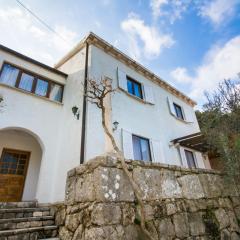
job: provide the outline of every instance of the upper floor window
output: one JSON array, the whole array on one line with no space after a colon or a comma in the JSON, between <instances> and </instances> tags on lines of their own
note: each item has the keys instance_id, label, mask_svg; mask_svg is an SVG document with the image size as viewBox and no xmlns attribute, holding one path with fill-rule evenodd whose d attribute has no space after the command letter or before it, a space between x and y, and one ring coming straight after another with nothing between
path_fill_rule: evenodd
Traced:
<instances>
[{"instance_id":1,"label":"upper floor window","mask_svg":"<svg viewBox=\"0 0 240 240\"><path fill-rule=\"evenodd\" d=\"M134 159L136 160L151 161L151 157L149 141L148 139L140 137L133 135L132 134L133 148Z\"/></svg>"},{"instance_id":2,"label":"upper floor window","mask_svg":"<svg viewBox=\"0 0 240 240\"><path fill-rule=\"evenodd\" d=\"M196 168L196 164L194 154L193 152L185 149L184 152L185 150L185 154L187 162L189 168Z\"/></svg>"},{"instance_id":3,"label":"upper floor window","mask_svg":"<svg viewBox=\"0 0 240 240\"><path fill-rule=\"evenodd\" d=\"M173 103L175 111L176 117L180 119L184 120L184 117L182 107L175 103Z\"/></svg>"},{"instance_id":4,"label":"upper floor window","mask_svg":"<svg viewBox=\"0 0 240 240\"><path fill-rule=\"evenodd\" d=\"M143 99L142 91L142 87L141 84L134 80L128 77L127 78L127 89L129 93L133 95L142 99Z\"/></svg>"},{"instance_id":5,"label":"upper floor window","mask_svg":"<svg viewBox=\"0 0 240 240\"><path fill-rule=\"evenodd\" d=\"M37 95L45 97L55 101L60 102L62 101L63 90L63 86L52 81L43 78L34 74L30 73L27 71L14 66L8 63L4 63L2 67L0 78L0 83L3 83L7 85L21 89L25 91L33 93Z\"/></svg>"}]
</instances>

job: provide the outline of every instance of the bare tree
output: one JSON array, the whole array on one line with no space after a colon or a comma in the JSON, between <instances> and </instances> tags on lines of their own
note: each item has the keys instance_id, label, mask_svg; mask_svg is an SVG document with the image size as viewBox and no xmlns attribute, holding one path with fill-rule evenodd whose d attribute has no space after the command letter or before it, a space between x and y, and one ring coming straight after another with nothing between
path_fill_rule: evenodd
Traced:
<instances>
[{"instance_id":1,"label":"bare tree","mask_svg":"<svg viewBox=\"0 0 240 240\"><path fill-rule=\"evenodd\" d=\"M3 96L0 95L0 113L3 107L4 107L3 103L4 101Z\"/></svg>"},{"instance_id":2,"label":"bare tree","mask_svg":"<svg viewBox=\"0 0 240 240\"><path fill-rule=\"evenodd\" d=\"M85 94L88 101L95 105L101 110L102 126L106 134L110 140L113 147L117 155L121 162L122 167L124 172L127 176L131 184L137 200L138 206L137 210L140 217L140 225L143 232L149 240L154 240L154 238L146 228L146 217L144 204L143 197L142 199L143 194L140 188L134 180L131 174L128 169L128 165L126 163L122 152L119 147L118 147L114 137L111 132L107 125L106 120L107 116L105 102L107 96L116 91L117 90L112 88L112 80L107 78L102 79L98 81L94 79L88 79L87 89L85 89Z\"/></svg>"}]
</instances>

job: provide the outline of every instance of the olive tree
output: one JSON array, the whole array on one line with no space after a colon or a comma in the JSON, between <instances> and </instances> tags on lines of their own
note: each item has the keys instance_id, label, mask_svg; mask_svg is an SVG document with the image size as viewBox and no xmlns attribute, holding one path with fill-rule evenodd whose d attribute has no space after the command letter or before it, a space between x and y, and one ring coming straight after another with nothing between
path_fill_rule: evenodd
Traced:
<instances>
[{"instance_id":1,"label":"olive tree","mask_svg":"<svg viewBox=\"0 0 240 240\"><path fill-rule=\"evenodd\" d=\"M213 93L205 93L207 101L203 106L203 112L198 111L197 115L201 130L205 136L208 143L210 147L210 149L218 153L220 157L220 161L222 162L223 170L229 178L236 180L238 183L240 180L240 82L231 80L224 80Z\"/></svg>"}]
</instances>

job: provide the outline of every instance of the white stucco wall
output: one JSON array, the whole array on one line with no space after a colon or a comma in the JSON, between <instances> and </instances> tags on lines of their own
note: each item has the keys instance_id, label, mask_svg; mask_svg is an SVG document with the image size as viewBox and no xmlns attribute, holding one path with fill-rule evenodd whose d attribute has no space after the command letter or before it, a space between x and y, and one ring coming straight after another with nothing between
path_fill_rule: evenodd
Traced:
<instances>
[{"instance_id":1,"label":"white stucco wall","mask_svg":"<svg viewBox=\"0 0 240 240\"><path fill-rule=\"evenodd\" d=\"M22 198L23 201L32 200L36 199L36 193L38 181L40 166L41 165L42 153L41 147L40 145L35 138L28 133L27 133L22 130L14 130L10 129L8 130L4 130L0 131L0 155L2 152L3 148L7 148L11 149L27 151L31 153L26 177L25 181L25 185Z\"/></svg>"},{"instance_id":2,"label":"white stucco wall","mask_svg":"<svg viewBox=\"0 0 240 240\"><path fill-rule=\"evenodd\" d=\"M0 85L0 94L4 99L4 108L1 114L0 129L11 127L23 128L35 134L42 143L43 147L43 154L40 169L39 179L36 196L39 202L49 202L62 201L64 197L67 171L79 164L80 140L81 121L76 120L72 113L72 107L75 105L81 107L82 102L80 89L81 85L79 77L82 75L77 73L81 71L82 64L76 63L78 70L71 72L73 76L69 78L67 82L63 76L54 73L18 58L18 57L8 54L4 52L0 52L0 66L2 66L3 61L7 61L25 68L53 80L64 84L69 83L64 87L63 104L56 103L40 97L30 94L2 85Z\"/></svg>"},{"instance_id":3,"label":"white stucco wall","mask_svg":"<svg viewBox=\"0 0 240 240\"><path fill-rule=\"evenodd\" d=\"M118 89L112 97L112 121L119 121L119 126L118 130L114 132L115 137L119 145L122 146L122 129L129 132L152 140L161 142L165 159L167 163L180 165L181 163L177 148L174 146L170 146L170 141L179 137L198 132L199 128L193 108L188 104L176 97L134 70L98 48L93 46L92 49L91 74L94 78L98 79L103 76L112 78L114 87ZM130 96L125 92L118 88L117 73L118 67L129 76L141 83L152 87L154 96L155 104L153 105L136 100L135 98ZM97 120L100 114L98 109L94 106L90 104L88 119L92 119L88 122L87 133L88 131L87 152L87 159L89 159L104 152L106 142L102 142L103 131L101 125ZM193 122L191 123L180 121L170 114L167 98L169 97L182 107L186 116L191 116ZM199 161L202 161L199 153L196 153ZM201 163L199 165L203 166Z\"/></svg>"},{"instance_id":4,"label":"white stucco wall","mask_svg":"<svg viewBox=\"0 0 240 240\"><path fill-rule=\"evenodd\" d=\"M62 201L64 198L67 171L80 164L81 129L84 72L85 64L85 48L83 48L58 69L68 74L67 80L62 76L28 62L5 52L0 51L0 67L5 60L30 70L55 81L65 85L62 104L53 102L0 84L0 93L4 98L4 109L1 115L0 130L11 127L21 128L34 133L35 138L41 145L43 152L40 166L32 164L32 168L38 168L39 174L39 180L36 188L36 182L30 186L31 176L27 181L29 192L24 190L24 199L29 200L34 197L40 202L51 202ZM109 121L119 121L119 129L113 133L120 147L122 147L122 129L131 133L151 139L162 143L164 157L169 164L181 164L180 157L177 148L169 145L170 141L176 138L199 131L199 127L192 107L152 82L114 58L97 48L91 45L89 51L89 63L88 67L89 77L98 79L104 76L111 78L113 80L113 84L117 89L117 68L119 67L130 76L143 84L147 84L153 88L155 103L154 105L147 104L137 100L118 88L116 92L111 98L111 103L110 110L112 109ZM86 160L111 150L104 134L101 124L101 118L99 109L94 105L87 103L86 150ZM167 97L171 97L171 99L183 107L186 115L191 115L195 118L193 123L185 123L178 120L170 114L167 101ZM80 119L78 120L73 116L72 109L73 105L79 107ZM8 144L0 136L0 145ZM197 153L198 159L202 157ZM33 194L35 188L37 194Z\"/></svg>"}]
</instances>

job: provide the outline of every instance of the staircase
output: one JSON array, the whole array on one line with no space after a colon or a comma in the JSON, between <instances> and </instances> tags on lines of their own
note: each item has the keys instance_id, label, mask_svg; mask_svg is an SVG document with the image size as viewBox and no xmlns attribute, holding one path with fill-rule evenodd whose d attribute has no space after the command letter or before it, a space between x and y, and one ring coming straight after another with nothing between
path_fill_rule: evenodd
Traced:
<instances>
[{"instance_id":1,"label":"staircase","mask_svg":"<svg viewBox=\"0 0 240 240\"><path fill-rule=\"evenodd\" d=\"M9 203L0 203L0 240L32 240L53 238L57 236L57 226L55 226L54 218L51 214L49 207L42 207L38 206L37 202L13 202Z\"/></svg>"}]
</instances>

